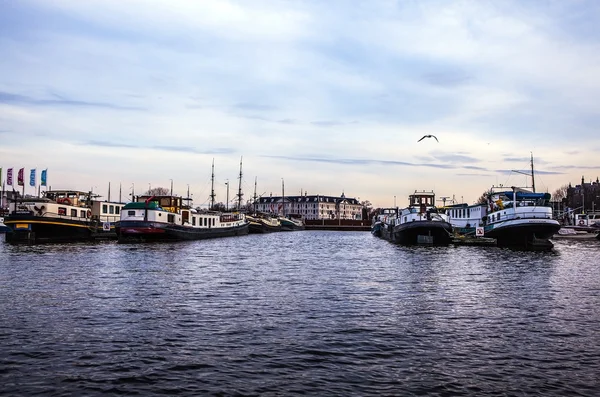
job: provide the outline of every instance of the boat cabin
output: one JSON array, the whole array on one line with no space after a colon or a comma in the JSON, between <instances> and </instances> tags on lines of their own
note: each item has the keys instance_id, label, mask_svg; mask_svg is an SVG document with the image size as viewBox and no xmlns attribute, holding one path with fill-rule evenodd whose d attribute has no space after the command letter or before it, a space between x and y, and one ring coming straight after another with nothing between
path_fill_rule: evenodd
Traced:
<instances>
[{"instance_id":1,"label":"boat cabin","mask_svg":"<svg viewBox=\"0 0 600 397\"><path fill-rule=\"evenodd\" d=\"M433 191L429 192L424 191L420 192L415 190L415 193L409 196L409 207L416 207L420 209L420 212L425 212L428 207L435 207L435 195Z\"/></svg>"}]
</instances>

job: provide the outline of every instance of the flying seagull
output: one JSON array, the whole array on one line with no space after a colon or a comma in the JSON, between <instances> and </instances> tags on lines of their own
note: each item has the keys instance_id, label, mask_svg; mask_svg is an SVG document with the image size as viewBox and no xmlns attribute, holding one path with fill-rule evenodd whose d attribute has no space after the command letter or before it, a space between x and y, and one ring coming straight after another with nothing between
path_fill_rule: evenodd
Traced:
<instances>
[{"instance_id":1,"label":"flying seagull","mask_svg":"<svg viewBox=\"0 0 600 397\"><path fill-rule=\"evenodd\" d=\"M422 138L417 141L418 142L419 142L424 139L427 138L434 138L438 143L439 141L436 136L432 135L424 135Z\"/></svg>"}]
</instances>

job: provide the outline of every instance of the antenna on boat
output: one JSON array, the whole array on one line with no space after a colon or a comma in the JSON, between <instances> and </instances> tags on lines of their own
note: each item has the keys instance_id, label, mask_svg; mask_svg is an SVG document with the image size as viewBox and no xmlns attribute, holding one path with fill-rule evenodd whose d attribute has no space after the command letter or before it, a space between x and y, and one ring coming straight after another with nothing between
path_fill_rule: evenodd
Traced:
<instances>
[{"instance_id":1,"label":"antenna on boat","mask_svg":"<svg viewBox=\"0 0 600 397\"><path fill-rule=\"evenodd\" d=\"M534 170L533 155L531 151L531 162L530 160L531 166L531 174L516 170L512 170L512 172L514 172L526 175L531 176L532 182L532 192L535 193L535 187Z\"/></svg>"},{"instance_id":2,"label":"antenna on boat","mask_svg":"<svg viewBox=\"0 0 600 397\"><path fill-rule=\"evenodd\" d=\"M108 198L107 196L109 203L111 200L111 184L109 181L108 188Z\"/></svg>"},{"instance_id":3,"label":"antenna on boat","mask_svg":"<svg viewBox=\"0 0 600 397\"><path fill-rule=\"evenodd\" d=\"M215 205L215 198L216 196L214 190L214 159L213 157L212 164L211 183L211 195L210 193L211 204L210 209L213 210Z\"/></svg>"},{"instance_id":4,"label":"antenna on boat","mask_svg":"<svg viewBox=\"0 0 600 397\"><path fill-rule=\"evenodd\" d=\"M242 187L242 158L244 157L241 157L240 160L240 168L239 177L238 192L237 196L238 198L238 202L237 206L238 212L241 208L241 204L243 195L241 187Z\"/></svg>"},{"instance_id":5,"label":"antenna on boat","mask_svg":"<svg viewBox=\"0 0 600 397\"><path fill-rule=\"evenodd\" d=\"M282 181L282 213L285 218L285 202L284 185L284 179L282 178L281 177Z\"/></svg>"}]
</instances>

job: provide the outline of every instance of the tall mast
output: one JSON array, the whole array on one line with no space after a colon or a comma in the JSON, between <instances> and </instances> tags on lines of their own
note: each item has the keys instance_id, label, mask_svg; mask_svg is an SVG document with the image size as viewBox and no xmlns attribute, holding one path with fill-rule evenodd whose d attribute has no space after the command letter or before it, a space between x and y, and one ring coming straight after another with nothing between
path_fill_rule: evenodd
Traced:
<instances>
[{"instance_id":1,"label":"tall mast","mask_svg":"<svg viewBox=\"0 0 600 397\"><path fill-rule=\"evenodd\" d=\"M123 202L122 201L122 185L120 182L119 191L119 203Z\"/></svg>"},{"instance_id":2,"label":"tall mast","mask_svg":"<svg viewBox=\"0 0 600 397\"><path fill-rule=\"evenodd\" d=\"M534 172L534 168L533 155L531 152L531 169L532 187L533 193L535 193L535 185Z\"/></svg>"},{"instance_id":3,"label":"tall mast","mask_svg":"<svg viewBox=\"0 0 600 397\"><path fill-rule=\"evenodd\" d=\"M212 164L211 183L211 195L210 193L211 204L210 209L213 210L215 205L215 198L216 196L214 190L214 159L213 157Z\"/></svg>"},{"instance_id":4,"label":"tall mast","mask_svg":"<svg viewBox=\"0 0 600 397\"><path fill-rule=\"evenodd\" d=\"M257 186L257 177L255 177L254 192L253 199L254 211L256 214L257 198L257 194L256 190Z\"/></svg>"},{"instance_id":5,"label":"tall mast","mask_svg":"<svg viewBox=\"0 0 600 397\"><path fill-rule=\"evenodd\" d=\"M282 177L282 214L285 218L285 201L284 184L284 180Z\"/></svg>"},{"instance_id":6,"label":"tall mast","mask_svg":"<svg viewBox=\"0 0 600 397\"><path fill-rule=\"evenodd\" d=\"M108 200L110 203L111 199L111 185L109 181L108 188Z\"/></svg>"},{"instance_id":7,"label":"tall mast","mask_svg":"<svg viewBox=\"0 0 600 397\"><path fill-rule=\"evenodd\" d=\"M243 197L242 188L242 156L240 159L240 167L239 178L238 191L237 195L238 201L237 207L238 211L241 209L242 197Z\"/></svg>"}]
</instances>

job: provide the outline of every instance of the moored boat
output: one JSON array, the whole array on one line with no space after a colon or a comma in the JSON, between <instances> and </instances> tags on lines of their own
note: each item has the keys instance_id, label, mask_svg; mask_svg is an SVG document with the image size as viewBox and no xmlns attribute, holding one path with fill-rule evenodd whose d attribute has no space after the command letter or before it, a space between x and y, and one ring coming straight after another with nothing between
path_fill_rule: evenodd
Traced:
<instances>
[{"instance_id":1,"label":"moored boat","mask_svg":"<svg viewBox=\"0 0 600 397\"><path fill-rule=\"evenodd\" d=\"M531 157L531 188L511 186L510 190L503 186L497 187L493 186L487 194L487 202L473 205L458 205L447 209L451 222L456 231L465 234L475 234L496 239L498 247L507 247L530 250L549 250L554 246L550 240L561 228L560 223L553 218L553 210L550 204L551 195L547 193L535 193L535 185L533 155Z\"/></svg>"},{"instance_id":2,"label":"moored boat","mask_svg":"<svg viewBox=\"0 0 600 397\"><path fill-rule=\"evenodd\" d=\"M552 218L552 209L549 204L550 194L546 193L536 193L520 188L514 187L509 191L504 188L493 187L488 196L488 202L483 204L451 206L447 209L452 225L458 233L468 235L475 235L477 228L483 232L483 236L496 239L498 247L510 247L528 249L539 249L552 248L552 243L548 240L557 233L561 227L558 221Z\"/></svg>"},{"instance_id":3,"label":"moored boat","mask_svg":"<svg viewBox=\"0 0 600 397\"><path fill-rule=\"evenodd\" d=\"M126 204L122 209L120 221L117 229L119 242L171 241L186 240L196 240L222 237L239 236L248 234L249 224L243 213L226 213L194 209L182 204L182 197L168 195L166 196L140 196L137 201Z\"/></svg>"},{"instance_id":4,"label":"moored boat","mask_svg":"<svg viewBox=\"0 0 600 397\"><path fill-rule=\"evenodd\" d=\"M428 245L448 245L452 240L452 227L447 220L447 216L439 211L435 205L435 194L432 192L416 192L409 196L409 206L402 209L387 209L377 216L373 224L372 230L373 234L395 243L407 245L415 245L419 244Z\"/></svg>"},{"instance_id":5,"label":"moored boat","mask_svg":"<svg viewBox=\"0 0 600 397\"><path fill-rule=\"evenodd\" d=\"M282 228L281 223L278 217L270 214L264 213L255 213L251 215L246 215L248 219L249 225L249 232L258 234L263 233L279 232Z\"/></svg>"},{"instance_id":6,"label":"moored boat","mask_svg":"<svg viewBox=\"0 0 600 397\"><path fill-rule=\"evenodd\" d=\"M24 243L30 244L41 243L90 241L98 239L116 239L115 225L119 218L120 209L124 204L96 200L99 196L86 192L71 190L52 190L43 193L41 197L27 197L21 198L9 204L9 214L5 219L5 224L11 229L6 234L6 241L13 244Z\"/></svg>"},{"instance_id":7,"label":"moored boat","mask_svg":"<svg viewBox=\"0 0 600 397\"><path fill-rule=\"evenodd\" d=\"M305 230L305 224L301 217L289 216L285 217L281 216L279 219L281 226L281 231L294 231Z\"/></svg>"}]
</instances>

